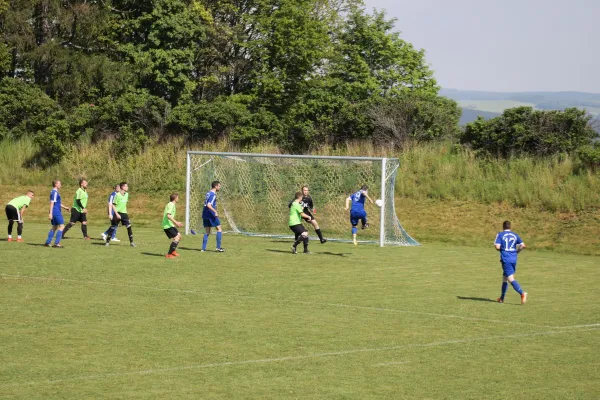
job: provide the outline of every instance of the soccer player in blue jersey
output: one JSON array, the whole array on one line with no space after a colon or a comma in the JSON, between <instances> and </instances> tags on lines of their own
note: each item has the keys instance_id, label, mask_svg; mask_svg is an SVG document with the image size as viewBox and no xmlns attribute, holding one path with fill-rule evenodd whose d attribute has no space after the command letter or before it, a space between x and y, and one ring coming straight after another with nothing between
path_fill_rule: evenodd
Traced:
<instances>
[{"instance_id":1,"label":"soccer player in blue jersey","mask_svg":"<svg viewBox=\"0 0 600 400\"><path fill-rule=\"evenodd\" d=\"M360 219L363 229L369 228L366 210L364 209L364 205L366 198L373 204L373 200L368 195L368 185L363 185L360 190L349 196L346 200L345 210L348 210L351 202L350 220L352 227L353 244L357 246L357 233L358 231L357 226Z\"/></svg>"},{"instance_id":2,"label":"soccer player in blue jersey","mask_svg":"<svg viewBox=\"0 0 600 400\"><path fill-rule=\"evenodd\" d=\"M114 203L117 193L120 193L121 189L120 184L116 184L113 192L109 195L108 200L108 217L109 221L113 220L115 214L114 207ZM113 232L111 236L111 242L120 242L120 240L116 238L117 227L115 227ZM107 235L109 228L101 235L103 240L106 241Z\"/></svg>"},{"instance_id":3,"label":"soccer player in blue jersey","mask_svg":"<svg viewBox=\"0 0 600 400\"><path fill-rule=\"evenodd\" d=\"M64 227L64 220L62 214L62 209L69 210L69 207L62 205L59 190L61 187L61 181L56 180L52 182L53 188L50 194L49 221L50 219L51 228L44 246L49 247L56 232L55 242L52 247L56 248L60 248L64 247L60 243Z\"/></svg>"},{"instance_id":4,"label":"soccer player in blue jersey","mask_svg":"<svg viewBox=\"0 0 600 400\"><path fill-rule=\"evenodd\" d=\"M202 216L205 229L205 233L203 239L202 252L206 251L209 236L212 228L216 228L216 251L221 252L226 251L221 247L222 235L221 223L220 222L217 210L217 192L219 192L221 188L221 183L218 181L213 181L211 185L211 190L206 193L206 194Z\"/></svg>"},{"instance_id":5,"label":"soccer player in blue jersey","mask_svg":"<svg viewBox=\"0 0 600 400\"><path fill-rule=\"evenodd\" d=\"M513 278L516 271L518 253L526 247L519 235L511 231L511 221L504 221L503 226L503 231L498 233L494 243L496 250L500 252L500 259L503 270L503 280L501 292L501 296L497 301L503 304L509 281L516 292L520 293L521 298L521 304L526 304L528 293L522 290L518 282Z\"/></svg>"}]
</instances>

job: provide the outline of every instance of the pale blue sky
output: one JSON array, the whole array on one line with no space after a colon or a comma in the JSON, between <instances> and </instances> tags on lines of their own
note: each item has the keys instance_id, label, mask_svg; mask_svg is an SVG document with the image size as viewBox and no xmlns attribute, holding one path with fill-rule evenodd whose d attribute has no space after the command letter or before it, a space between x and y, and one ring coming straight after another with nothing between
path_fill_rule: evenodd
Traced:
<instances>
[{"instance_id":1,"label":"pale blue sky","mask_svg":"<svg viewBox=\"0 0 600 400\"><path fill-rule=\"evenodd\" d=\"M396 27L402 34L402 38L426 51L427 61L435 72L435 76L442 87L470 90L503 91L583 91L600 93L600 0L571 0L567 1L549 0L364 0L368 9L386 9L388 16L397 18Z\"/></svg>"}]
</instances>

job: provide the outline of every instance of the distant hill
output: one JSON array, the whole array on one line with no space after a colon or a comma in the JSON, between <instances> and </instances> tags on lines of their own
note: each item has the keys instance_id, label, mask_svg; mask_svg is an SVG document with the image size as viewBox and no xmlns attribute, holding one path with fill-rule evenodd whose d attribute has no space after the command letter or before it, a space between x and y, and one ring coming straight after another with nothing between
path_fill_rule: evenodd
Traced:
<instances>
[{"instance_id":1,"label":"distant hill","mask_svg":"<svg viewBox=\"0 0 600 400\"><path fill-rule=\"evenodd\" d=\"M583 108L587 110L593 115L600 116L600 94L580 92L497 92L475 91L466 91L454 89L440 89L440 95L456 100L463 109L463 116L460 123L463 124L473 121L479 114L486 118L491 118L503 112L505 109L520 106L530 106L537 109L559 110L572 107Z\"/></svg>"}]
</instances>

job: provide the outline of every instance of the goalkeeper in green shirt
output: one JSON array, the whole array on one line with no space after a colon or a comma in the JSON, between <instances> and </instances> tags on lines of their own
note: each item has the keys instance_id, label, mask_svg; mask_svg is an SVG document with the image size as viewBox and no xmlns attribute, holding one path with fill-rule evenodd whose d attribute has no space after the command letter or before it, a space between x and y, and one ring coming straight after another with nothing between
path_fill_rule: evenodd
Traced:
<instances>
[{"instance_id":1,"label":"goalkeeper in green shirt","mask_svg":"<svg viewBox=\"0 0 600 400\"><path fill-rule=\"evenodd\" d=\"M176 213L176 204L179 198L178 193L174 193L170 195L170 201L165 207L163 215L162 226L163 229L168 238L172 240L168 253L165 258L174 258L180 255L175 251L181 239L181 234L176 230L184 225L175 219Z\"/></svg>"},{"instance_id":2,"label":"goalkeeper in green shirt","mask_svg":"<svg viewBox=\"0 0 600 400\"><path fill-rule=\"evenodd\" d=\"M92 239L88 236L87 229L87 208L88 197L87 188L88 182L84 179L79 179L79 188L75 193L73 205L71 209L71 215L69 224L67 224L63 232L63 239L64 239L68 230L78 222L81 222L81 229L83 234L84 240L88 240Z\"/></svg>"},{"instance_id":3,"label":"goalkeeper in green shirt","mask_svg":"<svg viewBox=\"0 0 600 400\"><path fill-rule=\"evenodd\" d=\"M16 198L12 200L6 205L5 210L8 221L8 242L13 242L12 233L14 222L17 222L17 230L18 236L16 242L23 242L22 235L24 221L23 220L23 216L26 210L29 206L31 200L34 196L34 192L30 190L27 194Z\"/></svg>"},{"instance_id":4,"label":"goalkeeper in green shirt","mask_svg":"<svg viewBox=\"0 0 600 400\"><path fill-rule=\"evenodd\" d=\"M308 233L302 222L303 219L309 219L308 215L304 213L304 208L302 202L303 193L298 191L295 195L295 200L291 204L288 225L294 233L296 239L292 247L292 253L297 255L297 245L301 242L303 242L305 254L310 254L308 247L309 238Z\"/></svg>"}]
</instances>

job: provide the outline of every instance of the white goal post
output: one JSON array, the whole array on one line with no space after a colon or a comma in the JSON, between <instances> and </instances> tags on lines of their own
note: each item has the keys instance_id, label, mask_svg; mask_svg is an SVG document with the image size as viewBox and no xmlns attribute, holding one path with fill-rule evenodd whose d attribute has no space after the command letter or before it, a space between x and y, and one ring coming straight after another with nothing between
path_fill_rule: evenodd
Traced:
<instances>
[{"instance_id":1,"label":"white goal post","mask_svg":"<svg viewBox=\"0 0 600 400\"><path fill-rule=\"evenodd\" d=\"M222 187L217 196L218 206L223 230L251 236L262 236L276 238L292 238L293 234L287 226L289 211L288 205L296 193L305 185L309 187L316 211L315 216L325 237L329 240L350 242L352 238L348 212L344 208L346 198L365 184L369 186L369 197L383 200L383 206L365 203L370 227L358 233L359 243L377 243L381 246L390 245L414 246L419 244L402 227L396 215L394 204L395 182L400 162L395 158L320 156L188 151L186 171L186 218L185 233L189 234L192 229L199 231L203 229L202 212L205 195L212 181L220 181ZM315 229L309 224L305 224L312 238Z\"/></svg>"}]
</instances>

